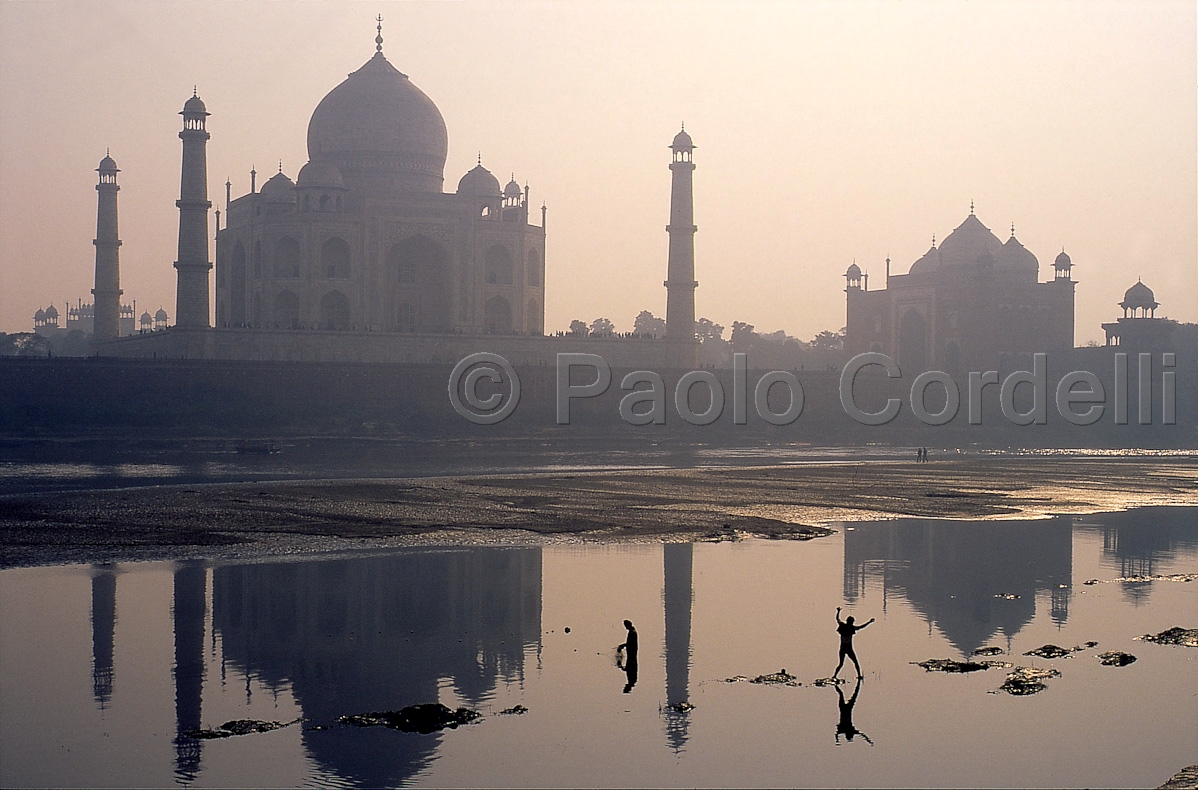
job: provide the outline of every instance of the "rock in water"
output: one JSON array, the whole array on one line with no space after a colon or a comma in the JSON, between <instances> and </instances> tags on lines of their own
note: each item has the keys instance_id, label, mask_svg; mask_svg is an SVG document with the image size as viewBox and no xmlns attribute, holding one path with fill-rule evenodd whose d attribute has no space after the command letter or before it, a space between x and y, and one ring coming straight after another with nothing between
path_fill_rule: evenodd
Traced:
<instances>
[{"instance_id":1,"label":"rock in water","mask_svg":"<svg viewBox=\"0 0 1198 790\"><path fill-rule=\"evenodd\" d=\"M1088 641L1082 646L1076 646L1072 648L1064 648L1051 644L1046 644L1038 648L1024 653L1025 656L1035 656L1050 659L1066 657L1073 653L1097 646L1098 642Z\"/></svg>"},{"instance_id":2,"label":"rock in water","mask_svg":"<svg viewBox=\"0 0 1198 790\"><path fill-rule=\"evenodd\" d=\"M1060 676L1060 672L1054 669L1027 667L1018 667L1008 674L1000 689L1014 695L1020 696L1034 694L1044 690L1047 686L1043 681L1050 678Z\"/></svg>"},{"instance_id":3,"label":"rock in water","mask_svg":"<svg viewBox=\"0 0 1198 790\"><path fill-rule=\"evenodd\" d=\"M1137 660L1136 656L1126 653L1118 651L1108 651L1098 655L1101 664L1105 666L1115 666L1120 667L1129 665Z\"/></svg>"},{"instance_id":4,"label":"rock in water","mask_svg":"<svg viewBox=\"0 0 1198 790\"><path fill-rule=\"evenodd\" d=\"M518 705L500 711L498 715L521 715L529 711L527 707L518 704Z\"/></svg>"},{"instance_id":5,"label":"rock in water","mask_svg":"<svg viewBox=\"0 0 1198 790\"><path fill-rule=\"evenodd\" d=\"M1178 627L1172 627L1155 635L1147 634L1134 638L1138 640L1164 644L1198 647L1198 629L1185 629Z\"/></svg>"},{"instance_id":6,"label":"rock in water","mask_svg":"<svg viewBox=\"0 0 1198 790\"><path fill-rule=\"evenodd\" d=\"M758 676L750 680L749 683L760 684L766 684L796 686L801 685L797 682L797 677L789 674L784 668L775 673Z\"/></svg>"},{"instance_id":7,"label":"rock in water","mask_svg":"<svg viewBox=\"0 0 1198 790\"><path fill-rule=\"evenodd\" d=\"M1157 790L1192 790L1198 787L1198 764L1186 767L1174 775L1164 784Z\"/></svg>"},{"instance_id":8,"label":"rock in water","mask_svg":"<svg viewBox=\"0 0 1198 790\"><path fill-rule=\"evenodd\" d=\"M218 728L193 730L184 733L185 736L198 739L216 739L255 733L267 732L289 726L296 722L285 723L274 721L265 721L244 719L227 721Z\"/></svg>"},{"instance_id":9,"label":"rock in water","mask_svg":"<svg viewBox=\"0 0 1198 790\"><path fill-rule=\"evenodd\" d=\"M361 727L382 726L403 731L427 734L446 728L454 728L482 717L478 712L463 707L456 710L452 710L440 703L427 703L406 707L396 711L387 711L345 716L339 717L338 722Z\"/></svg>"},{"instance_id":10,"label":"rock in water","mask_svg":"<svg viewBox=\"0 0 1198 790\"><path fill-rule=\"evenodd\" d=\"M923 668L929 672L937 671L949 673L965 673L990 669L990 663L967 661L959 661L952 659L931 659L921 662L910 662Z\"/></svg>"},{"instance_id":11,"label":"rock in water","mask_svg":"<svg viewBox=\"0 0 1198 790\"><path fill-rule=\"evenodd\" d=\"M1000 647L992 646L985 646L972 651L972 656L990 656L1002 654L1004 652Z\"/></svg>"}]
</instances>

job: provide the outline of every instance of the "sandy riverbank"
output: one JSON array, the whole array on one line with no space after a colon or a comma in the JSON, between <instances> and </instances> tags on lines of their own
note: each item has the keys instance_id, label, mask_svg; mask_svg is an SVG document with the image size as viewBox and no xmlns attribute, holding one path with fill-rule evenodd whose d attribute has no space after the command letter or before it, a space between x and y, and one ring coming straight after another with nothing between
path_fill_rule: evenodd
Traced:
<instances>
[{"instance_id":1,"label":"sandy riverbank","mask_svg":"<svg viewBox=\"0 0 1198 790\"><path fill-rule=\"evenodd\" d=\"M173 486L12 496L0 500L0 566L194 557L226 557L395 546L495 542L715 540L754 535L774 538L805 539L827 535L830 523L901 516L953 518L1031 518L1060 513L1088 513L1145 505L1198 505L1198 464L1192 458L1002 458L929 462L882 462L392 480L352 480Z\"/></svg>"}]
</instances>

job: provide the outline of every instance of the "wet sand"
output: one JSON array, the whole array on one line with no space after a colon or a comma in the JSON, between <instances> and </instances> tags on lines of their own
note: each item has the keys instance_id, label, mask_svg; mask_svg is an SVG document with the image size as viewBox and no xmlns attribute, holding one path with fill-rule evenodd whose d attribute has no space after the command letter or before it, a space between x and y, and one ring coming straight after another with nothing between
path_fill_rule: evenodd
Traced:
<instances>
[{"instance_id":1,"label":"wet sand","mask_svg":"<svg viewBox=\"0 0 1198 790\"><path fill-rule=\"evenodd\" d=\"M418 545L592 541L720 540L754 536L782 539L811 539L832 533L826 526L834 522L909 516L968 519L1031 518L1053 514L1110 511L1143 505L1198 505L1198 464L1191 458L1087 458L1001 457L931 462L872 462L445 478L348 480L171 486L21 495L0 498L0 567L150 559L225 558Z\"/></svg>"}]
</instances>

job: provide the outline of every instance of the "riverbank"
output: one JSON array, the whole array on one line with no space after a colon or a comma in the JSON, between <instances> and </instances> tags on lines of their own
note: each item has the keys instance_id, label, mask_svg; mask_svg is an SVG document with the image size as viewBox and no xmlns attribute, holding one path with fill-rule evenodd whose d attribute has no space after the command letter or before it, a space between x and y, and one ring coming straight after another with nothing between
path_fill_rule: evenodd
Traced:
<instances>
[{"instance_id":1,"label":"riverbank","mask_svg":"<svg viewBox=\"0 0 1198 790\"><path fill-rule=\"evenodd\" d=\"M756 536L779 539L812 539L828 534L831 523L903 516L965 519L1032 518L1061 513L1088 513L1142 506L1198 504L1198 464L1191 458L1006 457L931 462L878 462L408 479L372 479L168 486L18 495L0 498L0 567L151 559L244 557L413 545L587 541L720 540Z\"/></svg>"}]
</instances>

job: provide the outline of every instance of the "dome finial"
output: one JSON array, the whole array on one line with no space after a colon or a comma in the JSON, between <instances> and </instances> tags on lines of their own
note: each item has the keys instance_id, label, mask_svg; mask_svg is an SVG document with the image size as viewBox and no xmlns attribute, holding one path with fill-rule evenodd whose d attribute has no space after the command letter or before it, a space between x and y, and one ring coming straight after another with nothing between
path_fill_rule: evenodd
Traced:
<instances>
[{"instance_id":1,"label":"dome finial","mask_svg":"<svg viewBox=\"0 0 1198 790\"><path fill-rule=\"evenodd\" d=\"M193 84L193 98L199 97L198 96L198 86L197 84Z\"/></svg>"},{"instance_id":2,"label":"dome finial","mask_svg":"<svg viewBox=\"0 0 1198 790\"><path fill-rule=\"evenodd\" d=\"M936 237L934 233L932 236L932 247L934 248L936 245Z\"/></svg>"},{"instance_id":3,"label":"dome finial","mask_svg":"<svg viewBox=\"0 0 1198 790\"><path fill-rule=\"evenodd\" d=\"M681 124L681 131L685 131L685 123L684 120Z\"/></svg>"},{"instance_id":4,"label":"dome finial","mask_svg":"<svg viewBox=\"0 0 1198 790\"><path fill-rule=\"evenodd\" d=\"M481 167L481 151L480 149L477 156L477 160L476 164Z\"/></svg>"},{"instance_id":5,"label":"dome finial","mask_svg":"<svg viewBox=\"0 0 1198 790\"><path fill-rule=\"evenodd\" d=\"M376 18L377 23L377 35L375 40L376 44L376 52L381 53L383 41L382 32L382 27L381 23L383 19L380 13Z\"/></svg>"},{"instance_id":6,"label":"dome finial","mask_svg":"<svg viewBox=\"0 0 1198 790\"><path fill-rule=\"evenodd\" d=\"M1015 225L1013 221L1012 220L1011 227L1011 238L1015 237Z\"/></svg>"},{"instance_id":7,"label":"dome finial","mask_svg":"<svg viewBox=\"0 0 1198 790\"><path fill-rule=\"evenodd\" d=\"M970 215L973 216L975 211L974 202L971 198L970 207Z\"/></svg>"},{"instance_id":8,"label":"dome finial","mask_svg":"<svg viewBox=\"0 0 1198 790\"><path fill-rule=\"evenodd\" d=\"M278 172L282 174L282 161L283 160L279 159L278 166Z\"/></svg>"}]
</instances>

